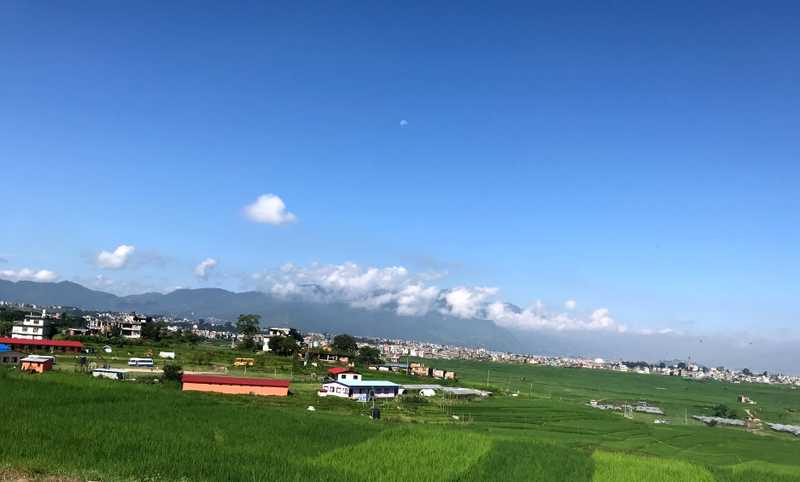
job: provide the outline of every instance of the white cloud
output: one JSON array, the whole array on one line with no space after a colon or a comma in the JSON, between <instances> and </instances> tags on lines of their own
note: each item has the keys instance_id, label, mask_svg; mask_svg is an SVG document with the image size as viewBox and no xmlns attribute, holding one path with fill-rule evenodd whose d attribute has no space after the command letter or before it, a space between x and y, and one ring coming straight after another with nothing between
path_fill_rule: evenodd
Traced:
<instances>
[{"instance_id":1,"label":"white cloud","mask_svg":"<svg viewBox=\"0 0 800 482\"><path fill-rule=\"evenodd\" d=\"M97 266L107 269L120 269L126 267L129 261L131 256L135 252L135 247L130 245L120 245L112 252L102 251L96 255L96 262Z\"/></svg>"},{"instance_id":2,"label":"white cloud","mask_svg":"<svg viewBox=\"0 0 800 482\"><path fill-rule=\"evenodd\" d=\"M24 281L47 282L52 282L58 279L58 274L49 270L33 270L28 268L24 268L17 271L13 270L0 270L0 279L3 279L13 281Z\"/></svg>"},{"instance_id":3,"label":"white cloud","mask_svg":"<svg viewBox=\"0 0 800 482\"><path fill-rule=\"evenodd\" d=\"M642 329L635 332L636 334L645 335L683 335L683 333L669 328L662 329Z\"/></svg>"},{"instance_id":4,"label":"white cloud","mask_svg":"<svg viewBox=\"0 0 800 482\"><path fill-rule=\"evenodd\" d=\"M115 284L113 280L99 273L92 281L93 286L99 288L106 288L110 287Z\"/></svg>"},{"instance_id":5,"label":"white cloud","mask_svg":"<svg viewBox=\"0 0 800 482\"><path fill-rule=\"evenodd\" d=\"M489 304L486 310L487 318L493 321L500 326L525 330L548 329L560 331L586 330L626 332L626 327L617 323L611 316L608 309L602 308L594 310L587 319L564 313L546 313L541 305L536 305L523 310L514 310L507 304L499 302Z\"/></svg>"},{"instance_id":6,"label":"white cloud","mask_svg":"<svg viewBox=\"0 0 800 482\"><path fill-rule=\"evenodd\" d=\"M498 290L497 288L482 287L469 288L465 287L459 287L442 293L442 297L445 303L445 307L440 310L443 314L448 314L464 318L473 318L481 315L481 311L488 299L494 296Z\"/></svg>"},{"instance_id":7,"label":"white cloud","mask_svg":"<svg viewBox=\"0 0 800 482\"><path fill-rule=\"evenodd\" d=\"M296 222L297 218L293 213L287 211L285 204L279 196L272 194L265 194L258 197L254 203L245 206L244 211L247 218L254 222L279 225Z\"/></svg>"},{"instance_id":8,"label":"white cloud","mask_svg":"<svg viewBox=\"0 0 800 482\"><path fill-rule=\"evenodd\" d=\"M253 278L261 289L277 296L287 297L292 296L319 302L345 302L355 307L374 309L390 307L401 315L423 315L431 311L439 301L441 290L434 286L426 286L426 281L438 277L430 272L412 275L407 268L401 266L377 267L362 267L350 261L340 265L324 265L315 263L307 267L302 267L287 263L278 270L255 274Z\"/></svg>"},{"instance_id":9,"label":"white cloud","mask_svg":"<svg viewBox=\"0 0 800 482\"><path fill-rule=\"evenodd\" d=\"M340 265L326 265L315 263L305 267L287 263L278 269L254 274L250 281L256 283L258 288L275 296L292 297L315 302L339 302L363 309L390 309L399 315L418 316L434 313L466 319L475 318L489 320L502 327L524 330L586 331L627 332L627 327L613 319L608 308L600 308L584 313L576 312L577 304L573 299L564 303L567 312L549 311L542 301L537 301L527 308L522 309L498 299L499 289L491 287L475 287L461 286L445 290L428 284L429 280L441 278L427 273L411 273L407 268L400 266L378 267L362 267L354 263L348 262ZM669 333L669 330L659 330L660 334Z\"/></svg>"},{"instance_id":10,"label":"white cloud","mask_svg":"<svg viewBox=\"0 0 800 482\"><path fill-rule=\"evenodd\" d=\"M202 261L195 267L194 272L195 276L204 280L208 279L209 272L215 268L218 264L216 260L212 258L207 258Z\"/></svg>"},{"instance_id":11,"label":"white cloud","mask_svg":"<svg viewBox=\"0 0 800 482\"><path fill-rule=\"evenodd\" d=\"M397 313L401 315L416 316L423 315L429 312L440 295L440 290L434 286L426 287L419 284L408 286L397 294L396 303L397 301Z\"/></svg>"},{"instance_id":12,"label":"white cloud","mask_svg":"<svg viewBox=\"0 0 800 482\"><path fill-rule=\"evenodd\" d=\"M409 123L407 120L403 119L399 121L399 125L402 127L403 127L407 126Z\"/></svg>"},{"instance_id":13,"label":"white cloud","mask_svg":"<svg viewBox=\"0 0 800 482\"><path fill-rule=\"evenodd\" d=\"M262 288L277 295L300 295L319 299L319 301L358 301L370 296L379 291L399 291L414 281L406 268L397 266L381 268L362 268L354 263L348 262L341 265L329 265L313 264L308 267L302 267L287 263L276 272L265 272L255 276Z\"/></svg>"}]
</instances>

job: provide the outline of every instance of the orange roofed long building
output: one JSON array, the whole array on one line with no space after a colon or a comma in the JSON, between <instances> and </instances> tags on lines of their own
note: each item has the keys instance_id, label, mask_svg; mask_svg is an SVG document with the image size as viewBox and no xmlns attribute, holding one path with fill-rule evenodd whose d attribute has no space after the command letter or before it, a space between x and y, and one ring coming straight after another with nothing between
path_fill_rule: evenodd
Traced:
<instances>
[{"instance_id":1,"label":"orange roofed long building","mask_svg":"<svg viewBox=\"0 0 800 482\"><path fill-rule=\"evenodd\" d=\"M264 396L288 396L289 380L280 380L261 378L249 378L207 375L200 375L184 374L182 378L182 391L189 391L212 392L228 394L248 394Z\"/></svg>"}]
</instances>

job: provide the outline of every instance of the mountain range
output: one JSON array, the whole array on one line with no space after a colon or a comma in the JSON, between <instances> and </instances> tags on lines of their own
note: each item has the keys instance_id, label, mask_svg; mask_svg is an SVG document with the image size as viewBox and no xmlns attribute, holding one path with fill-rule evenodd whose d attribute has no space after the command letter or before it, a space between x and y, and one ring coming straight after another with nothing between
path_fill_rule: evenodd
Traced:
<instances>
[{"instance_id":1,"label":"mountain range","mask_svg":"<svg viewBox=\"0 0 800 482\"><path fill-rule=\"evenodd\" d=\"M234 292L216 288L178 289L168 293L153 292L135 295L121 296L90 289L70 281L51 283L0 280L0 300L36 304L78 307L85 310L132 311L145 314L159 314L191 318L205 318L212 317L234 321L241 313L255 313L261 315L263 325L290 326L306 331L334 333L350 333L354 335L409 339L469 346L483 346L494 349L519 351L523 349L513 333L487 320L454 318L433 312L424 316L402 316L390 309L368 309L356 308L341 302L319 302L279 297L258 291Z\"/></svg>"},{"instance_id":2,"label":"mountain range","mask_svg":"<svg viewBox=\"0 0 800 482\"><path fill-rule=\"evenodd\" d=\"M467 319L443 315L434 310L423 316L400 316L391 307L376 309L357 308L343 302L278 297L259 291L233 292L218 288L180 289L167 293L150 293L122 296L90 289L69 280L55 283L0 280L0 300L48 305L72 306L87 310L105 310L169 315L196 319L213 317L233 321L242 313L258 313L264 326L290 326L305 331L332 333L348 333L359 336L395 338L474 347L479 346L494 350L545 355L576 355L634 360L689 359L734 367L749 367L758 371L766 369L796 374L796 339L770 340L752 337L744 344L741 336L725 335L699 338L686 334L645 335L637 332L526 330L518 330L501 327L486 319ZM322 300L326 299L324 288L309 286ZM507 305L509 310L519 310L515 305Z\"/></svg>"}]
</instances>

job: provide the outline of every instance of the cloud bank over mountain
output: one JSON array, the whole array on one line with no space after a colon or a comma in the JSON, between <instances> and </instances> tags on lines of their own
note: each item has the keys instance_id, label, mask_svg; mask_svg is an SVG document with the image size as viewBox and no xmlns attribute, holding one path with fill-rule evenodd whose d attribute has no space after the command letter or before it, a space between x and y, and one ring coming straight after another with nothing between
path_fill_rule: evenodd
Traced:
<instances>
[{"instance_id":1,"label":"cloud bank over mountain","mask_svg":"<svg viewBox=\"0 0 800 482\"><path fill-rule=\"evenodd\" d=\"M36 270L28 268L23 268L18 270L9 269L7 270L0 270L0 279L11 281L24 281L47 282L51 282L58 279L58 274L53 271L44 269Z\"/></svg>"},{"instance_id":2,"label":"cloud bank over mountain","mask_svg":"<svg viewBox=\"0 0 800 482\"><path fill-rule=\"evenodd\" d=\"M276 296L313 302L344 302L355 308L393 310L397 315L422 316L432 313L464 319L484 319L492 321L498 326L523 330L549 329L559 331L602 331L625 332L628 328L614 320L607 308L598 307L587 313L575 312L577 304L576 300L567 300L564 305L568 311L549 310L540 302L523 309L501 300L499 288L482 286L459 286L451 288L441 288L431 283L442 277L440 273L414 273L402 266L376 267L363 267L351 262L338 265L315 263L305 267L288 263L277 270L265 271L252 276L258 289Z\"/></svg>"},{"instance_id":3,"label":"cloud bank over mountain","mask_svg":"<svg viewBox=\"0 0 800 482\"><path fill-rule=\"evenodd\" d=\"M86 309L128 311L196 318L212 317L233 320L241 313L259 313L267 325L296 327L300 330L407 339L470 346L483 346L491 349L543 355L575 355L613 359L657 361L662 359L687 358L712 366L722 364L733 367L796 373L796 340L786 339L777 340L740 333L727 333L700 337L672 332L662 333L655 331L646 334L632 330L624 332L610 329L558 329L553 319L535 329L519 329L513 326L504 327L497 321L446 315L434 308L429 310L427 315L400 315L396 310L379 303L377 308L365 308L342 302L313 302L255 291L236 293L216 288L180 289L164 293L153 292L126 296L117 296L101 291L94 291L75 283L64 281L56 283L23 281L0 281L0 300L67 306L79 306ZM606 324L605 313L592 313L582 323ZM508 311L520 310L520 316L527 317L523 311L510 305Z\"/></svg>"}]
</instances>

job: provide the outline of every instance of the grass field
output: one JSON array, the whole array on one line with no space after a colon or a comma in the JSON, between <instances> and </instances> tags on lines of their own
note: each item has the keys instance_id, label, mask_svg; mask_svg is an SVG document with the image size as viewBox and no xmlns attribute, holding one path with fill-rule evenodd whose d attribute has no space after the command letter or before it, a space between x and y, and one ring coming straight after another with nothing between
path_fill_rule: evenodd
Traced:
<instances>
[{"instance_id":1,"label":"grass field","mask_svg":"<svg viewBox=\"0 0 800 482\"><path fill-rule=\"evenodd\" d=\"M489 387L498 393L489 399L470 401L408 398L382 403L383 420L371 422L363 405L345 400L317 399L315 370L277 357L265 357L249 375L264 376L293 375L292 395L284 399L180 392L174 384L124 383L94 379L73 371L66 358L60 361L62 371L36 376L0 370L0 469L38 476L71 476L83 480L287 480L478 481L482 480L607 481L800 481L800 441L787 435L681 423L684 412L699 413L720 402L735 403L735 395L743 391L757 400L764 419L796 421L799 392L786 387L739 386L605 372L453 361L428 361L431 365L457 370L464 385L483 386L489 369ZM633 420L584 406L587 399L648 400L665 408L674 425L654 425L650 416L636 416ZM180 357L198 356L187 350Z\"/></svg>"}]
</instances>

